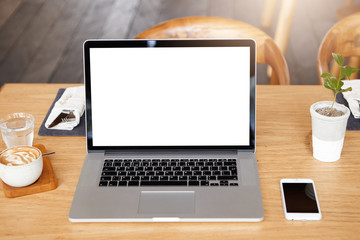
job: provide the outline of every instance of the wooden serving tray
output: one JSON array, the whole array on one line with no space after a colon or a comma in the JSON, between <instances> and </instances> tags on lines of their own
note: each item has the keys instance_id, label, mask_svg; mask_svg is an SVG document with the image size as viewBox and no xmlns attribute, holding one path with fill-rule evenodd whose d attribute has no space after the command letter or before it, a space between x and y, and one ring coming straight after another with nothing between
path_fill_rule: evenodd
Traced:
<instances>
[{"instance_id":1,"label":"wooden serving tray","mask_svg":"<svg viewBox=\"0 0 360 240\"><path fill-rule=\"evenodd\" d=\"M55 175L49 158L51 156L47 156L43 157L43 169L42 173L37 181L31 185L24 187L13 187L8 185L1 181L3 184L3 189L6 197L11 198L23 196L38 193L52 190L57 188L58 183ZM34 147L36 147L41 150L42 154L47 152L43 144L34 145Z\"/></svg>"}]
</instances>

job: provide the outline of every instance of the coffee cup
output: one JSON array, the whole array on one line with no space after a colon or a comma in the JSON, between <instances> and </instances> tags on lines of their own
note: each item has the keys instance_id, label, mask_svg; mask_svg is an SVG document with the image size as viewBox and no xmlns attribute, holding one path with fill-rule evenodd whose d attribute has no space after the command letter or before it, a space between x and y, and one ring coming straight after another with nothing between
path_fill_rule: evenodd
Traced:
<instances>
[{"instance_id":1,"label":"coffee cup","mask_svg":"<svg viewBox=\"0 0 360 240\"><path fill-rule=\"evenodd\" d=\"M24 187L32 184L37 181L40 176L42 172L43 166L43 160L41 151L37 148L32 146L16 146L18 147L9 148L0 153L0 179L8 185L15 187Z\"/></svg>"}]
</instances>

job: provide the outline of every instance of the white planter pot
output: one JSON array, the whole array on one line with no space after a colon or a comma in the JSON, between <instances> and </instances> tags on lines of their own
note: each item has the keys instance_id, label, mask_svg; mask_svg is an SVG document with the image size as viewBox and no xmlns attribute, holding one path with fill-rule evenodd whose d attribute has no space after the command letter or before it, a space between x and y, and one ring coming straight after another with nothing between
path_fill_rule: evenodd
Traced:
<instances>
[{"instance_id":1,"label":"white planter pot","mask_svg":"<svg viewBox=\"0 0 360 240\"><path fill-rule=\"evenodd\" d=\"M332 162L336 161L340 158L344 140L346 129L347 122L350 114L350 110L345 106L341 104L335 103L334 108L345 113L344 115L336 117L331 117L322 115L316 112L317 109L325 107L331 107L332 103L331 101L323 101L312 104L310 108L310 112L312 117L312 137L313 153L313 157L321 161L328 162Z\"/></svg>"}]
</instances>

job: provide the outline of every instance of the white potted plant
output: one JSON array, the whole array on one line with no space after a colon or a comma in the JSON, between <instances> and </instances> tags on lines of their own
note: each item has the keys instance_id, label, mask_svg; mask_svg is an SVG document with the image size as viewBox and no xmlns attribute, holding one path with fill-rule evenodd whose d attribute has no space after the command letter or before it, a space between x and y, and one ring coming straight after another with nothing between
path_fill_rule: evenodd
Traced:
<instances>
[{"instance_id":1,"label":"white potted plant","mask_svg":"<svg viewBox=\"0 0 360 240\"><path fill-rule=\"evenodd\" d=\"M312 135L313 157L321 161L328 162L332 162L336 161L340 158L344 140L348 118L350 114L350 110L344 105L336 103L336 97L338 93L343 92L352 91L351 87L344 89L341 87L345 84L340 80L346 76L349 80L351 74L357 72L358 69L348 66L342 66L344 62L343 56L338 54L332 53L335 62L340 66L340 73L337 79L332 73L324 73L320 76L325 79L324 86L334 92L334 97L333 101L322 101L315 103L310 107L310 111L312 118Z\"/></svg>"}]
</instances>

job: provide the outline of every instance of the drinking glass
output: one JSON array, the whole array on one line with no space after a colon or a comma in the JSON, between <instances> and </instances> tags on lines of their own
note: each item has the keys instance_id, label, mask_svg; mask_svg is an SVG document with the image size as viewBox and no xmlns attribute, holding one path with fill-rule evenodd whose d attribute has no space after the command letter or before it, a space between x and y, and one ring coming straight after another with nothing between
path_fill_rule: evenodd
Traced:
<instances>
[{"instance_id":1,"label":"drinking glass","mask_svg":"<svg viewBox=\"0 0 360 240\"><path fill-rule=\"evenodd\" d=\"M32 146L33 141L34 123L34 116L30 114L26 113L13 113L5 116L0 120L0 127L3 139L8 149L9 148L19 146Z\"/></svg>"}]
</instances>

